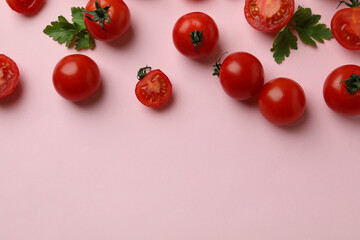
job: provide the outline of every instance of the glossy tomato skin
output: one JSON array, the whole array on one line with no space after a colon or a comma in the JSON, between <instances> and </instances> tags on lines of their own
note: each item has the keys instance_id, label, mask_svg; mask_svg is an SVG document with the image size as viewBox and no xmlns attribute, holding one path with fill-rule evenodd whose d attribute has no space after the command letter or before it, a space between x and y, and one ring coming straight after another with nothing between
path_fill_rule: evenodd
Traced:
<instances>
[{"instance_id":1,"label":"glossy tomato skin","mask_svg":"<svg viewBox=\"0 0 360 240\"><path fill-rule=\"evenodd\" d=\"M253 97L257 95L261 89L264 83L264 70L262 65L260 61L254 56L248 53L244 52L235 52L226 57L221 65L219 77L220 77L220 82L224 90L229 96L238 100L245 100Z\"/></svg>"},{"instance_id":2,"label":"glossy tomato skin","mask_svg":"<svg viewBox=\"0 0 360 240\"><path fill-rule=\"evenodd\" d=\"M10 58L5 55L1 54L0 55L0 98L6 97L7 96L11 94L15 89L18 84L19 80L19 70L15 62Z\"/></svg>"},{"instance_id":3,"label":"glossy tomato skin","mask_svg":"<svg viewBox=\"0 0 360 240\"><path fill-rule=\"evenodd\" d=\"M26 14L33 14L37 12L42 6L44 2L44 0L6 0L11 9L19 13Z\"/></svg>"},{"instance_id":4,"label":"glossy tomato skin","mask_svg":"<svg viewBox=\"0 0 360 240\"><path fill-rule=\"evenodd\" d=\"M195 59L201 58L207 56L212 53L218 44L219 37L219 33L218 28L214 20L208 15L204 13L200 12L193 12L182 16L177 21L174 26L172 35L174 44L177 50L182 54L187 57ZM196 51L194 44L191 40L191 33L196 30L203 33L202 43L198 46Z\"/></svg>"},{"instance_id":5,"label":"glossy tomato skin","mask_svg":"<svg viewBox=\"0 0 360 240\"><path fill-rule=\"evenodd\" d=\"M74 55L69 55L60 60L55 67L53 73L53 83L56 90L62 97L70 101L77 102L85 99L93 95L97 91L100 86L101 82L100 73L99 69L96 63L90 58L84 55L78 54L72 54Z\"/></svg>"},{"instance_id":6,"label":"glossy tomato skin","mask_svg":"<svg viewBox=\"0 0 360 240\"><path fill-rule=\"evenodd\" d=\"M135 93L138 100L143 104L148 107L158 107L166 103L169 99L171 95L172 91L172 85L169 79L161 70L157 69L158 70L153 70L146 74L146 76L140 80L138 82L135 89Z\"/></svg>"},{"instance_id":7,"label":"glossy tomato skin","mask_svg":"<svg viewBox=\"0 0 360 240\"><path fill-rule=\"evenodd\" d=\"M339 10L333 17L331 23L331 29L335 39L345 48L351 50L360 50L360 7L356 7L354 8L348 8Z\"/></svg>"},{"instance_id":8,"label":"glossy tomato skin","mask_svg":"<svg viewBox=\"0 0 360 240\"><path fill-rule=\"evenodd\" d=\"M360 90L353 94L347 92L343 81L349 79L352 74L360 75L360 66L354 65L344 65L337 68L330 73L326 79L324 83L323 89L323 93L324 99L329 108L338 113L347 116L355 116L360 114Z\"/></svg>"},{"instance_id":9,"label":"glossy tomato skin","mask_svg":"<svg viewBox=\"0 0 360 240\"><path fill-rule=\"evenodd\" d=\"M306 100L305 94L301 86L296 82L290 79L286 78L277 78L270 81L265 84L260 92L258 99L258 104L260 111L265 118L270 122L276 125L282 126L290 124L294 122L300 118L303 114L305 110Z\"/></svg>"},{"instance_id":10,"label":"glossy tomato skin","mask_svg":"<svg viewBox=\"0 0 360 240\"><path fill-rule=\"evenodd\" d=\"M106 31L103 30L97 21L93 21L89 20L86 16L93 17L85 12L84 21L87 29L92 36L96 39L107 42L113 41L124 35L129 28L130 27L131 17L129 9L125 2L121 0L98 0L99 5L103 8L110 5L111 6L107 12L110 18L111 24L106 21L104 23L104 27ZM90 0L86 6L86 10L90 11L94 11L96 8L95 4L95 0Z\"/></svg>"},{"instance_id":11,"label":"glossy tomato skin","mask_svg":"<svg viewBox=\"0 0 360 240\"><path fill-rule=\"evenodd\" d=\"M249 24L255 29L264 32L273 32L281 30L291 19L294 13L295 9L295 5L294 0L246 0L244 9L245 17Z\"/></svg>"}]
</instances>

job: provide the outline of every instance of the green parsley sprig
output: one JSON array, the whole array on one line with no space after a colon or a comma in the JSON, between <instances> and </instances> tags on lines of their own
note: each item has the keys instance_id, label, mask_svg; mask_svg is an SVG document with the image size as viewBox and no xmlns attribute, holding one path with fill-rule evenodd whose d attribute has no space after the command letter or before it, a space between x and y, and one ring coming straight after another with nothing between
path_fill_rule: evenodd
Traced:
<instances>
[{"instance_id":1,"label":"green parsley sprig","mask_svg":"<svg viewBox=\"0 0 360 240\"><path fill-rule=\"evenodd\" d=\"M321 17L320 15L312 14L311 8L304 8L299 5L298 9L293 16L291 20L285 27L280 30L275 39L271 51L276 62L279 64L285 60L285 57L289 57L290 49L298 50L297 38L292 32L292 30L296 30L301 41L309 45L317 47L316 41L324 44L324 39L327 40L331 39L333 36L331 30L324 24L319 23Z\"/></svg>"},{"instance_id":2,"label":"green parsley sprig","mask_svg":"<svg viewBox=\"0 0 360 240\"><path fill-rule=\"evenodd\" d=\"M47 25L43 31L46 34L53 39L61 44L66 43L64 44L68 47L74 46L72 45L75 44L75 49L83 49L87 48L90 49L94 49L95 45L95 42L93 38L88 32L85 25L84 20L84 8L76 7L71 7L72 22L74 23L70 23L64 16L59 16L57 21L51 22L51 25Z\"/></svg>"}]
</instances>

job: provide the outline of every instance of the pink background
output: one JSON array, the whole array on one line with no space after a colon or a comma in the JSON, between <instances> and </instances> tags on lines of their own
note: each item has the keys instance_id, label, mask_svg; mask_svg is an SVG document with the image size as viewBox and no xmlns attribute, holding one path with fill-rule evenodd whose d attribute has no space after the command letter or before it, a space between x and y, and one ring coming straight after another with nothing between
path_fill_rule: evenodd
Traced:
<instances>
[{"instance_id":1,"label":"pink background","mask_svg":"<svg viewBox=\"0 0 360 240\"><path fill-rule=\"evenodd\" d=\"M64 100L55 91L52 84L52 72L55 65L62 57L77 52L56 43L42 32L45 26L61 14L70 19L70 6L84 6L88 1L48 0L41 12L31 17L25 17L10 10L5 1L0 2L0 23L1 27L0 52L16 60L21 72L21 84L14 94L0 101L0 240L94 240L113 239L136 240L222 240L240 239L263 240L360 240L360 173L359 144L360 118L348 118L336 114L327 108L322 95L322 85L327 75L338 66L345 64L359 64L360 53L345 50L333 39L315 48L299 43L299 47L281 66L275 63L269 50L274 36L253 30L245 20L243 12L244 0L126 0L132 15L132 29L120 40L111 44L98 42L95 50L80 51L96 61L101 69L103 83L101 89L92 99L76 104ZM246 51L258 57L263 64L267 81L280 76L294 79L302 85L307 95L307 112L300 121L290 127L277 127L267 122L261 115L254 101L238 102L228 97L223 91L217 78L211 76L214 59L224 52ZM173 25L180 16L191 11L202 11L213 17L220 29L220 45L216 52L208 58L198 61L188 59L179 54L173 45L171 35ZM149 109L140 104L134 94L137 70L146 65L161 68L173 82L173 96L169 105L158 110ZM297 5L303 5L322 15L321 21L329 25L338 4L338 0L298 0Z\"/></svg>"}]
</instances>

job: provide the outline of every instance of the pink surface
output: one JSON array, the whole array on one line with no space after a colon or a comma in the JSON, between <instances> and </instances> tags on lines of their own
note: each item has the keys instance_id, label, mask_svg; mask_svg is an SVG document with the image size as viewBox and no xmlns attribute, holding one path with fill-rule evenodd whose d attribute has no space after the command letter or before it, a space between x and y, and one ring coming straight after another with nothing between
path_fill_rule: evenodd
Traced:
<instances>
[{"instance_id":1,"label":"pink surface","mask_svg":"<svg viewBox=\"0 0 360 240\"><path fill-rule=\"evenodd\" d=\"M329 72L343 64L359 64L359 52L351 52L342 48L334 39L315 49L299 42L299 48L281 65L275 64L270 52L273 36L255 31L246 22L243 13L244 0L126 0L132 14L132 29L120 40L111 44L98 42L95 51L80 51L96 61L102 73L103 84L100 92L93 98L83 103L75 104L62 99L56 92L52 84L52 70L61 57L77 52L58 44L42 33L43 28L60 14L70 19L70 6L85 6L87 1L62 1L48 0L41 12L31 17L25 17L10 10L4 1L0 2L1 52L14 59L18 64L21 74L20 86L13 95L0 101L1 154L0 159L0 240L96 240L100 239L149 240L216 240L220 239L283 240L360 240L360 174L359 143L360 119L342 117L328 109L322 97L322 85ZM276 127L264 119L253 102L239 102L229 98L222 89L217 78L211 76L214 59L224 51L232 52L241 50L253 53L264 65L266 81L280 76L294 79L303 86L308 100L306 114L298 123L289 127ZM171 35L173 25L180 16L191 11L202 11L213 17L220 29L220 46L211 57L199 61L188 59L179 54L173 45ZM147 64L163 70L173 82L173 98L168 106L159 110L148 109L139 103L134 94L137 70ZM297 4L309 7L323 16L321 21L329 25L338 0L298 0Z\"/></svg>"}]
</instances>

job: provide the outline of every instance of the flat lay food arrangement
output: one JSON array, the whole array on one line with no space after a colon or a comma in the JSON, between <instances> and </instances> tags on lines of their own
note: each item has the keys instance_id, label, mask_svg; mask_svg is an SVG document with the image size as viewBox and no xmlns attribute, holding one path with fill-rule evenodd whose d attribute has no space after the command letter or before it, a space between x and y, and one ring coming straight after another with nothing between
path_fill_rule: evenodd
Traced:
<instances>
[{"instance_id":1,"label":"flat lay food arrangement","mask_svg":"<svg viewBox=\"0 0 360 240\"><path fill-rule=\"evenodd\" d=\"M50 233L59 224L69 232L70 239L79 239L90 225L97 225L96 215L100 215L106 224L114 221L124 228L121 233L115 225L106 229L109 238L140 239L146 237L153 239L181 239L218 238L278 239L337 239L346 231L349 240L360 239L358 224L349 224L360 216L360 209L357 204L360 194L354 188L360 184L360 163L347 148L349 144L360 145L360 139L356 134L360 129L360 0L354 0L187 0L99 0L69 1L35 0L6 0L1 3L0 100L1 130L5 137L2 143L4 156L0 161L0 214L0 227L0 239L19 239L30 230L15 234L16 226L24 227L28 222L16 223L21 216L40 222L30 239L59 239ZM58 216L39 209L41 215L34 219L35 206L49 198L46 208L65 210L68 223L60 222ZM12 213L24 192L30 200L29 205L23 205L16 215ZM328 212L339 202L339 210L329 217ZM42 227L48 227L45 238L38 238ZM332 232L326 230L336 225L342 216L340 227ZM299 225L280 234L281 226L289 227ZM47 216L56 224L51 228L45 220ZM80 231L71 229L82 220ZM110 207L100 206L100 201L106 202ZM133 232L137 225L143 232ZM89 231L97 234L101 227ZM87 210L91 218L84 220ZM95 195L97 200L85 201ZM343 193L338 195L332 187Z\"/></svg>"}]
</instances>

